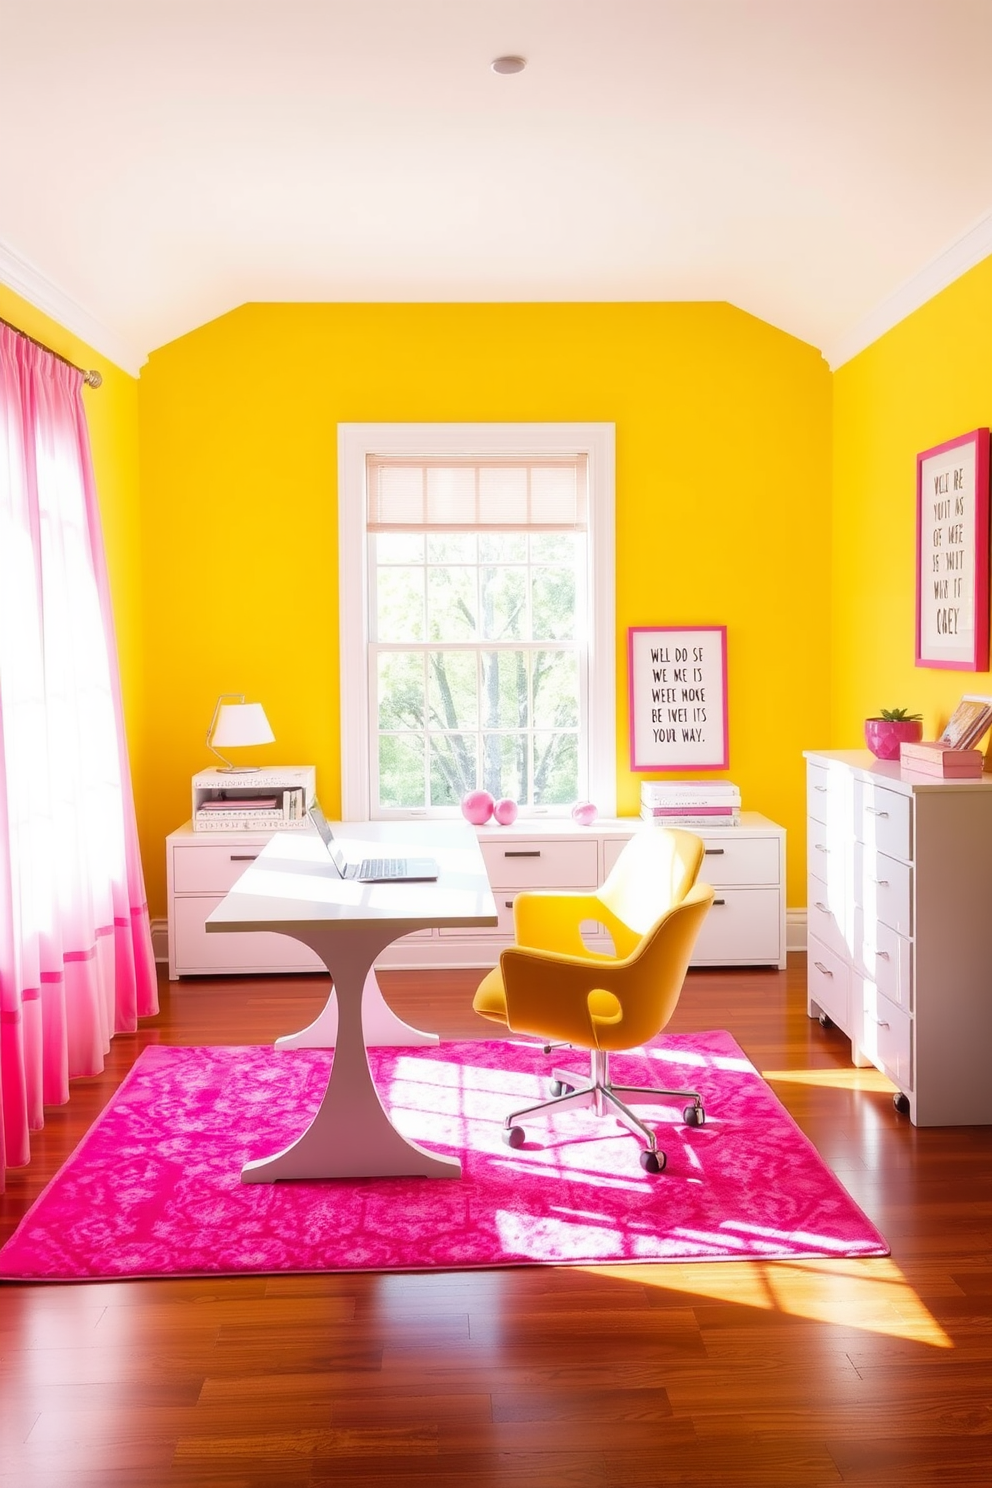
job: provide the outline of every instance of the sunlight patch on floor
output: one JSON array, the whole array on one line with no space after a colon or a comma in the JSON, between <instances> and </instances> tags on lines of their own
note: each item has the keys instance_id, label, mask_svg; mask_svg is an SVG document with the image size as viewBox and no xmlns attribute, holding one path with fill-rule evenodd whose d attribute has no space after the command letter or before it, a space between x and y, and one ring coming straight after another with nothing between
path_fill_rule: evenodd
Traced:
<instances>
[{"instance_id":1,"label":"sunlight patch on floor","mask_svg":"<svg viewBox=\"0 0 992 1488\"><path fill-rule=\"evenodd\" d=\"M758 1262L754 1261L652 1265L592 1266L582 1268L593 1274L612 1277L704 1298L781 1312L813 1321L862 1329L943 1349L954 1345L890 1258Z\"/></svg>"},{"instance_id":2,"label":"sunlight patch on floor","mask_svg":"<svg viewBox=\"0 0 992 1488\"><path fill-rule=\"evenodd\" d=\"M897 1088L883 1073L874 1067L858 1068L853 1066L849 1068L797 1069L761 1072L763 1078L770 1083L786 1083L817 1086L824 1088L858 1090L894 1094Z\"/></svg>"}]
</instances>

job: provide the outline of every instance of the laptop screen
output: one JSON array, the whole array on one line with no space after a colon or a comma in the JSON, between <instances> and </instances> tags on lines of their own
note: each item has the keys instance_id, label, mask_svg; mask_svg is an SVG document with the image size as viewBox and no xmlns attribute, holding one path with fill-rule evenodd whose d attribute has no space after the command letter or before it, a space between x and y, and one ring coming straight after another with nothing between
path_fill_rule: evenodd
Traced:
<instances>
[{"instance_id":1,"label":"laptop screen","mask_svg":"<svg viewBox=\"0 0 992 1488\"><path fill-rule=\"evenodd\" d=\"M314 825L317 829L332 861L340 876L344 876L344 871L346 864L346 859L336 844L330 827L319 804L315 801L308 813Z\"/></svg>"}]
</instances>

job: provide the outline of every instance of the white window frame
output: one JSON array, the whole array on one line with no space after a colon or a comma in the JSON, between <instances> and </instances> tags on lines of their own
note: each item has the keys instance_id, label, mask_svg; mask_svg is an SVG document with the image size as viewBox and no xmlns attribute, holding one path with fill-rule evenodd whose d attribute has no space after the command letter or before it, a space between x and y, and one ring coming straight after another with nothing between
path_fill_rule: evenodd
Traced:
<instances>
[{"instance_id":1,"label":"white window frame","mask_svg":"<svg viewBox=\"0 0 992 1488\"><path fill-rule=\"evenodd\" d=\"M343 423L338 425L338 497L342 820L363 821L371 819L368 594L367 460L370 455L407 457L568 457L587 456L589 503L587 552L590 633L588 639L588 763L590 796L604 818L616 815L615 490L615 427L611 422L586 423ZM432 817L430 807L390 810L389 817ZM547 818L562 813L549 806L527 814Z\"/></svg>"}]
</instances>

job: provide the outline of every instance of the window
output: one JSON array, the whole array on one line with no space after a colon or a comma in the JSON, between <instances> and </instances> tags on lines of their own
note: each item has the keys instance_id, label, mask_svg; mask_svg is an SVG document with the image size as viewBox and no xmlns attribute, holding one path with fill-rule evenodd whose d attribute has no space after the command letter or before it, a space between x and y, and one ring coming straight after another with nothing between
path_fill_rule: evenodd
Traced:
<instances>
[{"instance_id":1,"label":"window","mask_svg":"<svg viewBox=\"0 0 992 1488\"><path fill-rule=\"evenodd\" d=\"M613 614L613 431L610 425L341 425L340 471L343 811L348 818L455 814L463 793L478 786L518 801L522 815L565 814L576 800L590 796L606 815L615 810L615 732Z\"/></svg>"}]
</instances>

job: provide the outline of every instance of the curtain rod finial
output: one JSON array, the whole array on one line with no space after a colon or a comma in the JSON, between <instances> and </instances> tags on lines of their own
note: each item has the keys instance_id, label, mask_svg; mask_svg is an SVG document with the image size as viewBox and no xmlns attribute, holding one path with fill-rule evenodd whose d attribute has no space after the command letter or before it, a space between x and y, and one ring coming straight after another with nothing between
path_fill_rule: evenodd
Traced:
<instances>
[{"instance_id":1,"label":"curtain rod finial","mask_svg":"<svg viewBox=\"0 0 992 1488\"><path fill-rule=\"evenodd\" d=\"M95 389L101 387L103 380L102 375L96 370L91 369L84 373L84 383Z\"/></svg>"}]
</instances>

